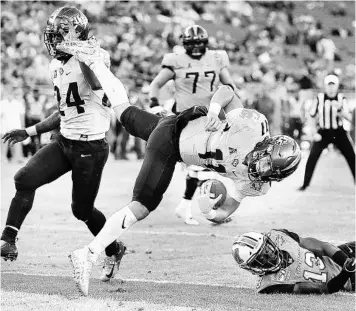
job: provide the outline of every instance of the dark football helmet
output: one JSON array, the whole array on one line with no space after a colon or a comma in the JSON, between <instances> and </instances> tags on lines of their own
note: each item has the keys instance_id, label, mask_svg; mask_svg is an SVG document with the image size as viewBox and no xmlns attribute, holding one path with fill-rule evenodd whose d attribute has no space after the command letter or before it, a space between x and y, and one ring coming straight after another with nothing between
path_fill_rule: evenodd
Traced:
<instances>
[{"instance_id":1,"label":"dark football helmet","mask_svg":"<svg viewBox=\"0 0 356 311\"><path fill-rule=\"evenodd\" d=\"M52 57L57 58L64 58L69 56L69 54L56 50L56 46L65 39L74 40L87 40L89 32L89 25L87 17L79 10L73 7L66 6L56 9L52 14L48 20L47 25L44 31L44 42L49 53Z\"/></svg>"},{"instance_id":2,"label":"dark football helmet","mask_svg":"<svg viewBox=\"0 0 356 311\"><path fill-rule=\"evenodd\" d=\"M246 157L245 161L248 166L248 175L251 181L256 181L263 182L280 181L289 176L296 170L301 160L301 152L299 146L295 140L285 135L278 135L271 137L266 137L262 142L258 143L255 147Z\"/></svg>"},{"instance_id":3,"label":"dark football helmet","mask_svg":"<svg viewBox=\"0 0 356 311\"><path fill-rule=\"evenodd\" d=\"M232 249L232 254L236 262L241 268L260 276L278 271L282 267L283 261L283 255L281 251L274 243L267 234L265 234L254 232L249 232L238 237L233 244Z\"/></svg>"},{"instance_id":4,"label":"dark football helmet","mask_svg":"<svg viewBox=\"0 0 356 311\"><path fill-rule=\"evenodd\" d=\"M202 57L205 53L208 45L208 34L206 30L201 26L197 25L193 25L186 28L184 32L182 37L183 41L183 45L186 51L186 52L190 57L198 59Z\"/></svg>"}]
</instances>

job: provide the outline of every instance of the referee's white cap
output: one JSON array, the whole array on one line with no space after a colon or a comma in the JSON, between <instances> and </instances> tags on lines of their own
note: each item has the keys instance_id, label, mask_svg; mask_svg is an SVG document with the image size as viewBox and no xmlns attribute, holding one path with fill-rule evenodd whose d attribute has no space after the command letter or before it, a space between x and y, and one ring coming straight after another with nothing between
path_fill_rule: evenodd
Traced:
<instances>
[{"instance_id":1,"label":"referee's white cap","mask_svg":"<svg viewBox=\"0 0 356 311\"><path fill-rule=\"evenodd\" d=\"M338 85L339 85L339 79L336 75L332 74L330 74L326 76L324 80L324 84L327 85L331 83Z\"/></svg>"}]
</instances>

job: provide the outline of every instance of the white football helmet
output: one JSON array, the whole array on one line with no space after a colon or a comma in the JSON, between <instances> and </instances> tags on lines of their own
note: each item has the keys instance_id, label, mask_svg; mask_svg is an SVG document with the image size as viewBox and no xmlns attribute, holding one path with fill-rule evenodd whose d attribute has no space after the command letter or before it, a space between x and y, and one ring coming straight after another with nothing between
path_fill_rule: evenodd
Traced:
<instances>
[{"instance_id":1,"label":"white football helmet","mask_svg":"<svg viewBox=\"0 0 356 311\"><path fill-rule=\"evenodd\" d=\"M249 232L238 237L233 244L232 249L232 254L235 260L241 268L249 271L254 274L261 275L278 271L281 267L283 258L280 250L266 234L254 232Z\"/></svg>"}]
</instances>

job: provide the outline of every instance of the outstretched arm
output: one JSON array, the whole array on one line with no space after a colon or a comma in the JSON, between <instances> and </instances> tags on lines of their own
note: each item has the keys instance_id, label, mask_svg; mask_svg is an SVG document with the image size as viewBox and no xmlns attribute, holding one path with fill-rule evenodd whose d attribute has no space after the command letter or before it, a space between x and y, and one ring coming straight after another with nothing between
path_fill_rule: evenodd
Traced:
<instances>
[{"instance_id":1,"label":"outstretched arm","mask_svg":"<svg viewBox=\"0 0 356 311\"><path fill-rule=\"evenodd\" d=\"M244 108L240 100L231 87L227 85L222 85L224 86L220 86L211 99L208 112L208 119L205 128L208 131L214 131L218 129L221 124L221 120L219 118L219 114L222 108L227 113L235 109L240 108Z\"/></svg>"},{"instance_id":2,"label":"outstretched arm","mask_svg":"<svg viewBox=\"0 0 356 311\"><path fill-rule=\"evenodd\" d=\"M30 136L33 136L51 131L59 127L60 123L60 114L58 110L52 114L42 121L33 126L29 127L25 129L18 129L12 130L4 134L2 138L5 144L8 141L10 145L14 145L16 143L23 141Z\"/></svg>"},{"instance_id":3,"label":"outstretched arm","mask_svg":"<svg viewBox=\"0 0 356 311\"><path fill-rule=\"evenodd\" d=\"M150 107L152 108L153 107L159 105L158 100L159 95L159 91L169 80L173 79L175 74L174 73L171 69L167 68L163 68L154 79L150 84L149 97L151 101Z\"/></svg>"},{"instance_id":4,"label":"outstretched arm","mask_svg":"<svg viewBox=\"0 0 356 311\"><path fill-rule=\"evenodd\" d=\"M348 258L348 256L341 250L337 247L333 245L330 243L321 241L317 239L310 237L302 238L301 236L300 239L299 245L304 248L307 249L313 253L318 257L326 256L330 258L336 263L340 266L342 267Z\"/></svg>"}]
</instances>

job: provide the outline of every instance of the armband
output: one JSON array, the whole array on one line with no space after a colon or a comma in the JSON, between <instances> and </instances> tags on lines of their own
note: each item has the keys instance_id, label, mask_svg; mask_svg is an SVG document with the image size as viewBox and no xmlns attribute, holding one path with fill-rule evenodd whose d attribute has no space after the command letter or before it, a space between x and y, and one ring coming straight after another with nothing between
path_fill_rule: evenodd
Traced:
<instances>
[{"instance_id":1,"label":"armband","mask_svg":"<svg viewBox=\"0 0 356 311\"><path fill-rule=\"evenodd\" d=\"M217 214L216 210L212 209L209 213L204 214L203 212L203 215L204 217L210 220L215 218Z\"/></svg>"},{"instance_id":2,"label":"armband","mask_svg":"<svg viewBox=\"0 0 356 311\"><path fill-rule=\"evenodd\" d=\"M35 136L39 133L37 133L36 125L34 125L25 129L26 133L30 136Z\"/></svg>"},{"instance_id":3,"label":"armband","mask_svg":"<svg viewBox=\"0 0 356 311\"><path fill-rule=\"evenodd\" d=\"M211 112L217 115L219 115L220 112L222 107L221 106L220 104L213 102L214 103L210 103L209 110L209 112Z\"/></svg>"}]
</instances>

